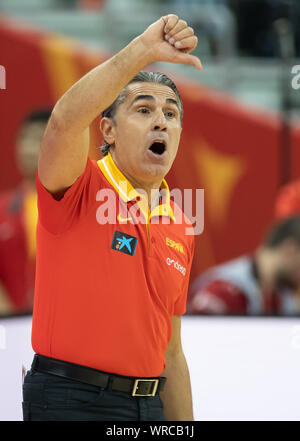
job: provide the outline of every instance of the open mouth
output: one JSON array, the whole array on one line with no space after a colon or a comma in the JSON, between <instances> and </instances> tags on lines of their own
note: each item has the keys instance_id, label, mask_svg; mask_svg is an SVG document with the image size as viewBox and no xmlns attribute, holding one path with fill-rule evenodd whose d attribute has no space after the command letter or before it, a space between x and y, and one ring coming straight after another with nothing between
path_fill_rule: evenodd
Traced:
<instances>
[{"instance_id":1,"label":"open mouth","mask_svg":"<svg viewBox=\"0 0 300 441\"><path fill-rule=\"evenodd\" d=\"M166 148L165 143L162 141L154 141L149 148L149 150L153 152L155 154L159 156L160 155L161 155L165 152Z\"/></svg>"}]
</instances>

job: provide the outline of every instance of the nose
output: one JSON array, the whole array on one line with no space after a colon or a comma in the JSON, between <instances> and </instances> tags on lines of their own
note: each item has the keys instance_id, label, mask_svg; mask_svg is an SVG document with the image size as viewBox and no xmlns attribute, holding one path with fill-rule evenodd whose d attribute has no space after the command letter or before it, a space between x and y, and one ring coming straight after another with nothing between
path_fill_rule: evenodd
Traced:
<instances>
[{"instance_id":1,"label":"nose","mask_svg":"<svg viewBox=\"0 0 300 441\"><path fill-rule=\"evenodd\" d=\"M152 130L163 131L167 131L167 124L165 116L163 112L159 112L154 119L152 125Z\"/></svg>"}]
</instances>

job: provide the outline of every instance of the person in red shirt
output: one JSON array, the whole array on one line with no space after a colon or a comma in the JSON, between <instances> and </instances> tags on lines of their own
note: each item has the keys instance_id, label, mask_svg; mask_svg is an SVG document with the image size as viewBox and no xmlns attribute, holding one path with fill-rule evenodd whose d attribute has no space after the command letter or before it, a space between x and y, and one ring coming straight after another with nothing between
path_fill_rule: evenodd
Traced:
<instances>
[{"instance_id":1,"label":"person in red shirt","mask_svg":"<svg viewBox=\"0 0 300 441\"><path fill-rule=\"evenodd\" d=\"M300 215L300 179L292 181L285 185L280 188L277 198L275 202L275 218L279 220L284 219L290 216L296 215ZM300 296L300 284L297 289L298 299Z\"/></svg>"},{"instance_id":2,"label":"person in red shirt","mask_svg":"<svg viewBox=\"0 0 300 441\"><path fill-rule=\"evenodd\" d=\"M37 199L35 181L40 143L48 120L51 114L50 110L41 109L27 116L20 129L16 141L16 161L23 178L17 188L12 189L1 192L0 197L0 311L1 315L32 311L35 274L35 260L36 248L35 233L37 221Z\"/></svg>"},{"instance_id":3,"label":"person in red shirt","mask_svg":"<svg viewBox=\"0 0 300 441\"><path fill-rule=\"evenodd\" d=\"M37 175L38 207L36 283L33 314L32 343L35 355L31 370L26 374L23 390L23 414L25 420L193 420L191 388L188 369L181 343L181 315L185 313L188 284L194 249L194 236L187 233L192 225L172 199L165 178L177 154L182 127L182 104L178 90L172 80L160 73L149 73L142 71L145 66L156 61L190 64L201 70L200 59L188 53L197 46L197 38L186 22L171 14L159 19L114 57L92 70L66 92L55 106L42 142ZM105 140L104 158L98 162L88 159L88 127L100 112L103 116L99 124Z\"/></svg>"},{"instance_id":4,"label":"person in red shirt","mask_svg":"<svg viewBox=\"0 0 300 441\"><path fill-rule=\"evenodd\" d=\"M300 301L297 289L300 283L300 217L295 216L277 222L269 231L264 241L253 255L244 255L219 265L208 270L196 278L190 289L188 303L188 311L192 314L241 315L280 315L291 316L300 314Z\"/></svg>"}]
</instances>

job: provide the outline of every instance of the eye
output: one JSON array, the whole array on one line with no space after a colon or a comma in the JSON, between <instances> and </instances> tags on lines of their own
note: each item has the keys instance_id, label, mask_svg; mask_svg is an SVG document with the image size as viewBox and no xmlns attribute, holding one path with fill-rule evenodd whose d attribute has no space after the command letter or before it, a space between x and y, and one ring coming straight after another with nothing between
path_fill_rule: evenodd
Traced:
<instances>
[{"instance_id":1,"label":"eye","mask_svg":"<svg viewBox=\"0 0 300 441\"><path fill-rule=\"evenodd\" d=\"M140 113L145 114L150 113L149 109L148 108L142 107L143 108L139 108L138 111Z\"/></svg>"},{"instance_id":2,"label":"eye","mask_svg":"<svg viewBox=\"0 0 300 441\"><path fill-rule=\"evenodd\" d=\"M170 110L166 112L166 116L169 118L171 118L175 117L175 112Z\"/></svg>"}]
</instances>

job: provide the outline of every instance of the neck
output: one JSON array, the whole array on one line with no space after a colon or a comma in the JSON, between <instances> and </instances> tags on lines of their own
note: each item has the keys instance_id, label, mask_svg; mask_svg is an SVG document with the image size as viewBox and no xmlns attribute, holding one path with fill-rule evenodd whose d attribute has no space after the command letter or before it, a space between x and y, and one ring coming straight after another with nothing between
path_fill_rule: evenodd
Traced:
<instances>
[{"instance_id":1,"label":"neck","mask_svg":"<svg viewBox=\"0 0 300 441\"><path fill-rule=\"evenodd\" d=\"M138 180L132 176L119 165L114 155L112 155L113 160L118 168L130 183L134 189L139 189L144 191L147 195L148 207L153 208L159 204L159 191L162 183L162 179L156 180L151 181L153 182L147 182Z\"/></svg>"},{"instance_id":2,"label":"neck","mask_svg":"<svg viewBox=\"0 0 300 441\"><path fill-rule=\"evenodd\" d=\"M277 262L277 254L273 251L268 250L270 249L264 248L259 248L255 254L255 258L257 265L259 280L262 290L271 291L276 289L276 284Z\"/></svg>"},{"instance_id":3,"label":"neck","mask_svg":"<svg viewBox=\"0 0 300 441\"><path fill-rule=\"evenodd\" d=\"M124 175L134 188L143 190L147 195L148 206L154 208L159 202L159 192L161 184L162 181L150 183L151 184L138 181L125 172L121 170Z\"/></svg>"}]
</instances>

